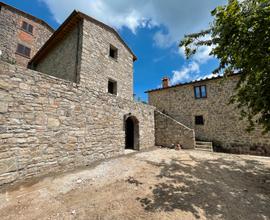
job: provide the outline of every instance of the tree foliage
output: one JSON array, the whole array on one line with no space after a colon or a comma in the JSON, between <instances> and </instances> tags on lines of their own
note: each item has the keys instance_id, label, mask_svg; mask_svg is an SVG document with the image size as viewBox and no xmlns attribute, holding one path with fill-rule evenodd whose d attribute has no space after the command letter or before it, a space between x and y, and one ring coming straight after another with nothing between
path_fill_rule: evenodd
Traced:
<instances>
[{"instance_id":1,"label":"tree foliage","mask_svg":"<svg viewBox=\"0 0 270 220\"><path fill-rule=\"evenodd\" d=\"M253 129L256 123L260 124L264 128L264 132L270 132L270 40L270 0L229 0L225 6L219 6L211 12L214 19L208 30L205 30L198 33L188 35L181 41L180 46L184 46L186 55L189 58L196 53L198 47L206 45L212 46L212 50L210 54L219 59L219 67L212 72L214 73L224 73L225 77L229 74L236 73L241 73L239 82L236 88L235 95L232 95L231 102L237 104L241 111L241 116L249 120L249 130Z\"/></svg>"}]
</instances>

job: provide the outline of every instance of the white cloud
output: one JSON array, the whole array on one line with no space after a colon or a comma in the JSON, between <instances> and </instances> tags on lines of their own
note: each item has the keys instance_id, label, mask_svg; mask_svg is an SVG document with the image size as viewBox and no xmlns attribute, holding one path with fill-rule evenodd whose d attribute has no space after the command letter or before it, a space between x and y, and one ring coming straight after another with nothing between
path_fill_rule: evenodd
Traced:
<instances>
[{"instance_id":1,"label":"white cloud","mask_svg":"<svg viewBox=\"0 0 270 220\"><path fill-rule=\"evenodd\" d=\"M173 76L171 80L171 84L174 85L180 82L184 82L189 81L192 79L192 75L194 74L198 74L200 70L199 66L197 62L192 62L182 68L180 71L173 71Z\"/></svg>"},{"instance_id":2,"label":"white cloud","mask_svg":"<svg viewBox=\"0 0 270 220\"><path fill-rule=\"evenodd\" d=\"M209 60L213 58L213 57L210 53L214 47L215 46L200 46L197 50L196 52L190 59L195 61L200 64L204 64L205 63ZM179 49L179 53L185 60L186 58L184 48L185 47L180 47ZM203 40L209 40L211 39L210 35L208 35L203 37L198 39L198 40L202 41ZM191 45L191 47L194 47L194 45Z\"/></svg>"},{"instance_id":3,"label":"white cloud","mask_svg":"<svg viewBox=\"0 0 270 220\"><path fill-rule=\"evenodd\" d=\"M166 0L168 1L160 0L109 0L39 0L46 3L51 11L56 21L60 23L64 21L69 14L75 9L82 11L97 19L118 29L123 27L127 27L134 33L136 33L136 29L140 27L150 28L154 26L162 26L168 31L164 32L158 30L154 38L156 45L160 47L168 47L179 41L186 34L198 31L207 27L211 20L210 11L219 5L225 2L225 0L214 1L212 0Z\"/></svg>"},{"instance_id":4,"label":"white cloud","mask_svg":"<svg viewBox=\"0 0 270 220\"><path fill-rule=\"evenodd\" d=\"M210 74L202 76L200 73L200 66L206 63L210 60L214 58L213 57L210 53L213 48L213 46L202 46L197 49L196 55L195 53L190 59L190 61L188 64L184 65L180 71L172 71L173 76L171 81L172 85L176 84L180 82L183 82L195 80L199 80L212 77L216 75L212 74ZM181 47L180 49L179 47L179 52L180 56L186 59L184 48L185 47ZM206 40L210 39L210 36L207 36L200 39L201 40Z\"/></svg>"},{"instance_id":5,"label":"white cloud","mask_svg":"<svg viewBox=\"0 0 270 220\"><path fill-rule=\"evenodd\" d=\"M138 28L148 28L159 27L154 35L153 39L156 46L163 48L167 48L173 45L176 46L186 33L187 34L197 32L208 27L211 20L210 11L218 5L224 4L227 1L223 0L216 1L210 0L166 0L168 1L160 0L101 0L38 0L46 3L53 15L55 19L60 25L74 9L79 10L117 29L121 29L123 27L128 27L135 35ZM185 81L190 81L201 76L200 71L200 66L206 63L212 58L209 54L212 48L204 46L204 47L199 48L198 52L192 57L190 61L179 70L172 71L173 76L171 80L172 84L174 84ZM185 58L183 48L179 48L180 55ZM160 57L153 60L157 62L164 57Z\"/></svg>"},{"instance_id":6,"label":"white cloud","mask_svg":"<svg viewBox=\"0 0 270 220\"><path fill-rule=\"evenodd\" d=\"M213 46L201 46L203 47L199 47L196 53L193 57L192 59L201 64L203 64L207 62L209 60L213 58L214 57L210 55L210 53L213 48Z\"/></svg>"},{"instance_id":7,"label":"white cloud","mask_svg":"<svg viewBox=\"0 0 270 220\"><path fill-rule=\"evenodd\" d=\"M211 73L206 75L205 74L201 74L200 69L200 65L199 63L195 61L192 61L188 64L183 66L181 70L179 71L172 71L173 77L172 75L171 81L171 85L175 85L176 84L181 83L198 80L204 80L204 79L216 77L223 74L215 74Z\"/></svg>"}]
</instances>

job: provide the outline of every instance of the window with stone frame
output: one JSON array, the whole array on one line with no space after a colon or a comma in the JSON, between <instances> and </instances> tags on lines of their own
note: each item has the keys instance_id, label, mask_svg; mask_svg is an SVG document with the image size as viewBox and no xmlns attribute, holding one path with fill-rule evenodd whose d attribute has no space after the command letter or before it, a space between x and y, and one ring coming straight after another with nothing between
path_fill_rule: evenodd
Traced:
<instances>
[{"instance_id":1,"label":"window with stone frame","mask_svg":"<svg viewBox=\"0 0 270 220\"><path fill-rule=\"evenodd\" d=\"M18 44L17 47L16 53L20 55L24 56L28 58L30 58L31 50L30 48L25 46L21 44Z\"/></svg>"},{"instance_id":2,"label":"window with stone frame","mask_svg":"<svg viewBox=\"0 0 270 220\"><path fill-rule=\"evenodd\" d=\"M109 56L114 59L117 59L118 57L118 49L112 45L110 45Z\"/></svg>"},{"instance_id":3,"label":"window with stone frame","mask_svg":"<svg viewBox=\"0 0 270 220\"><path fill-rule=\"evenodd\" d=\"M22 30L23 30L28 33L33 34L33 25L30 24L24 21L22 23L22 28L21 26Z\"/></svg>"},{"instance_id":4,"label":"window with stone frame","mask_svg":"<svg viewBox=\"0 0 270 220\"><path fill-rule=\"evenodd\" d=\"M194 86L194 93L195 99L198 99L207 98L207 92L206 85L203 85L199 86Z\"/></svg>"},{"instance_id":5,"label":"window with stone frame","mask_svg":"<svg viewBox=\"0 0 270 220\"><path fill-rule=\"evenodd\" d=\"M115 95L117 95L117 82L115 80L109 79L108 82L108 93Z\"/></svg>"},{"instance_id":6,"label":"window with stone frame","mask_svg":"<svg viewBox=\"0 0 270 220\"><path fill-rule=\"evenodd\" d=\"M202 115L198 116L195 116L195 125L204 125L204 119Z\"/></svg>"}]
</instances>

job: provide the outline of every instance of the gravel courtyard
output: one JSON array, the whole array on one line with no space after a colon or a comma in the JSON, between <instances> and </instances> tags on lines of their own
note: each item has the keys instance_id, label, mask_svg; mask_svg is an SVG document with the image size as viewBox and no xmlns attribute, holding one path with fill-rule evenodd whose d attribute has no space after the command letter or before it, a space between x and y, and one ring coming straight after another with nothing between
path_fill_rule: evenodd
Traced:
<instances>
[{"instance_id":1,"label":"gravel courtyard","mask_svg":"<svg viewBox=\"0 0 270 220\"><path fill-rule=\"evenodd\" d=\"M241 219L245 220L270 219L270 158L239 155L222 154L199 151L179 151L164 149L154 149L150 151L131 154L99 163L95 166L65 174L45 178L37 182L28 183L12 190L6 191L2 189L0 196L0 219L36 219L99 219L131 220L138 219L175 219L179 220L190 219L219 219L234 220Z\"/></svg>"}]
</instances>

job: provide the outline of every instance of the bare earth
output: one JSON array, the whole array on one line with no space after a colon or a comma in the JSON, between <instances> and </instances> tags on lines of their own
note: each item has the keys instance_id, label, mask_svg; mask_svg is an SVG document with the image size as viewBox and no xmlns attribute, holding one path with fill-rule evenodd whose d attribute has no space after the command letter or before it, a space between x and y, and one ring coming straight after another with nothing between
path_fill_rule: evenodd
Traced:
<instances>
[{"instance_id":1,"label":"bare earth","mask_svg":"<svg viewBox=\"0 0 270 220\"><path fill-rule=\"evenodd\" d=\"M219 219L234 220L241 219L245 220L270 219L270 158L221 154L199 151L179 151L163 149L156 149L151 151L128 155L106 161L87 169L43 179L38 182L24 185L11 191L7 191L0 194L0 219L7 219L94 219L132 219L171 219L183 220L188 219Z\"/></svg>"}]
</instances>

